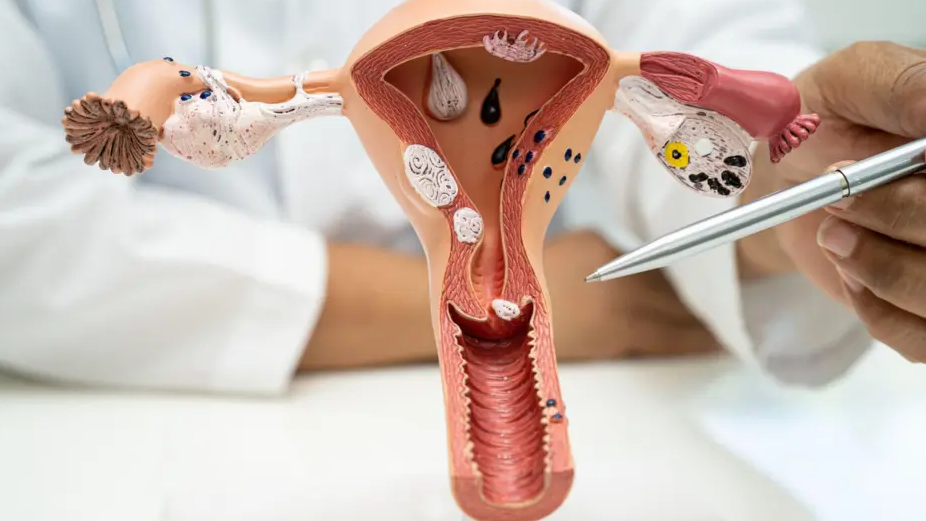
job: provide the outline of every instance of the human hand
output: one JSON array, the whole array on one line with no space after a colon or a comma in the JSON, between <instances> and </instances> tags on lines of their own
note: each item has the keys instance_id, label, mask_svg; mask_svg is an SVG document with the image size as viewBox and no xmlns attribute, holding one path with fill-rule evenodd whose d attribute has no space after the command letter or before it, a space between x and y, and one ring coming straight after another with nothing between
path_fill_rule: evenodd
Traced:
<instances>
[{"instance_id":1,"label":"human hand","mask_svg":"<svg viewBox=\"0 0 926 521\"><path fill-rule=\"evenodd\" d=\"M782 250L802 273L833 297L849 305L856 312L874 338L891 347L911 361L926 362L926 175L916 175L846 200L778 227L775 232ZM816 136L769 170L781 188L805 181L836 165L865 158L926 135L926 51L889 43L858 43L831 55L795 78L807 111L819 114L822 121Z\"/></svg>"}]
</instances>

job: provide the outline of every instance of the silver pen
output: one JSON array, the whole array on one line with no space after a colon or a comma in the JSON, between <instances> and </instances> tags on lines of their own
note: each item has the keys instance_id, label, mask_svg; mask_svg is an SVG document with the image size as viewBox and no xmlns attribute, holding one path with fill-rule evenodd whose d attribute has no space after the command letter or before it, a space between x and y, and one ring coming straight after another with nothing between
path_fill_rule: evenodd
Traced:
<instances>
[{"instance_id":1,"label":"silver pen","mask_svg":"<svg viewBox=\"0 0 926 521\"><path fill-rule=\"evenodd\" d=\"M921 139L849 165L793 187L771 194L746 205L721 213L665 235L601 267L586 278L586 282L603 281L662 268L681 260L773 227L832 204L844 198L856 195L926 169L926 139Z\"/></svg>"}]
</instances>

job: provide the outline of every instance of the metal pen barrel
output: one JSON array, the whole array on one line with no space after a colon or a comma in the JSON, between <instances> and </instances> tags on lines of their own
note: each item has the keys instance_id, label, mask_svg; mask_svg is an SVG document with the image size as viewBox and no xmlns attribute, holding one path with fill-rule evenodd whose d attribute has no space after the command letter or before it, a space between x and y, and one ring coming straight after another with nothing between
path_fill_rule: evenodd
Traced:
<instances>
[{"instance_id":1,"label":"metal pen barrel","mask_svg":"<svg viewBox=\"0 0 926 521\"><path fill-rule=\"evenodd\" d=\"M872 157L846 166L839 169L848 181L850 188L850 195L854 195L921 171L926 165L926 139L921 139L882 153Z\"/></svg>"},{"instance_id":2,"label":"metal pen barrel","mask_svg":"<svg viewBox=\"0 0 926 521\"><path fill-rule=\"evenodd\" d=\"M754 234L832 204L843 198L861 193L923 170L926 166L926 139L921 139L849 165L794 187L771 194L749 204L701 221L666 235L601 267L585 281L607 280L664 267L677 261Z\"/></svg>"},{"instance_id":3,"label":"metal pen barrel","mask_svg":"<svg viewBox=\"0 0 926 521\"><path fill-rule=\"evenodd\" d=\"M599 269L600 277L591 276L591 280L603 280L647 271L668 265L680 259L692 256L786 222L795 217L826 206L840 200L848 191L848 186L844 177L837 171L810 181L766 196L748 205L732 209L661 237L642 248L623 256ZM613 268L619 268L619 273L609 274Z\"/></svg>"}]
</instances>

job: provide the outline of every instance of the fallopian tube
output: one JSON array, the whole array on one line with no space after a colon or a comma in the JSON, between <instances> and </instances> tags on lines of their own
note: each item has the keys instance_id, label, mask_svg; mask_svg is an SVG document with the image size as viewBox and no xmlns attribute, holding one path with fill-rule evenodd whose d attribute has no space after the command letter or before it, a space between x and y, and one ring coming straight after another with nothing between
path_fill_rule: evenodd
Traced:
<instances>
[{"instance_id":1,"label":"fallopian tube","mask_svg":"<svg viewBox=\"0 0 926 521\"><path fill-rule=\"evenodd\" d=\"M583 162L604 115L611 109L634 120L665 169L688 188L716 197L734 196L744 190L751 174L750 142L768 140L774 162L808 138L820 121L815 115L800 115L800 95L788 79L771 73L729 69L693 56L673 52L643 53L613 52L587 21L545 0L411 0L394 9L366 33L342 68L274 79L256 79L166 59L140 63L123 72L103 95L89 94L66 109L63 123L73 150L102 168L132 176L151 167L159 142L168 152L206 168L217 168L255 153L282 128L317 116L342 115L350 120L382 178L406 212L425 249L429 266L433 324L443 380L453 494L466 515L480 521L535 521L555 511L566 498L574 480L566 407L558 379L549 300L544 277L542 251L546 227Z\"/></svg>"}]
</instances>

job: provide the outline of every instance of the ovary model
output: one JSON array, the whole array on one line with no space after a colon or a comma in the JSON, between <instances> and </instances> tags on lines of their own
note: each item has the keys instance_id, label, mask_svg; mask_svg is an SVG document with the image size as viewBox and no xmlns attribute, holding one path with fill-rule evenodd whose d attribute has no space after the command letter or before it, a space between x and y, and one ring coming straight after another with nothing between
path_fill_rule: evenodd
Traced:
<instances>
[{"instance_id":1,"label":"ovary model","mask_svg":"<svg viewBox=\"0 0 926 521\"><path fill-rule=\"evenodd\" d=\"M574 473L567 431L567 414L558 379L550 310L542 263L545 229L579 169L607 110L629 117L641 130L655 157L684 186L709 196L728 197L741 193L751 178L751 141L768 141L773 162L810 137L820 120L814 115L802 115L800 95L789 79L772 73L733 70L690 55L669 52L627 53L611 50L590 23L546 0L411 0L394 9L365 34L342 68L275 79L254 79L202 66L186 66L169 58L140 63L124 71L102 96L90 93L67 108L63 122L72 150L100 168L132 176L152 166L158 143L170 153L209 169L251 156L284 127L319 116L347 116L381 176L404 209L423 244L429 265L433 325L443 379L452 491L465 514L479 521L535 521L555 511L568 496Z\"/></svg>"}]
</instances>

